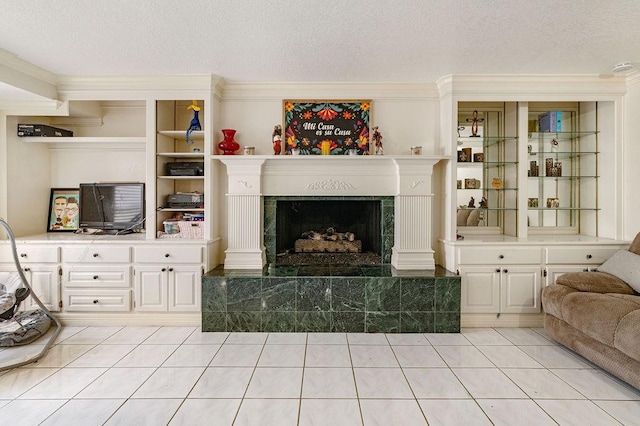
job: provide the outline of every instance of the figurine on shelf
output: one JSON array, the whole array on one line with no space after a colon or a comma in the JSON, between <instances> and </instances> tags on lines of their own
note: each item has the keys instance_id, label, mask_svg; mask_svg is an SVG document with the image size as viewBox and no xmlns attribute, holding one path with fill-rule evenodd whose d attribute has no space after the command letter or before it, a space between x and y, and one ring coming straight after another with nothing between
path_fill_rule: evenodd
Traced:
<instances>
[{"instance_id":1,"label":"figurine on shelf","mask_svg":"<svg viewBox=\"0 0 640 426\"><path fill-rule=\"evenodd\" d=\"M472 114L472 118L470 119L466 119L467 122L471 122L472 123L471 130L471 137L478 137L482 136L478 134L478 123L484 122L484 118L478 118L478 111L474 110Z\"/></svg>"},{"instance_id":2,"label":"figurine on shelf","mask_svg":"<svg viewBox=\"0 0 640 426\"><path fill-rule=\"evenodd\" d=\"M282 149L281 145L282 135L282 129L281 125L277 124L274 128L272 136L272 141L274 153L274 155L280 155Z\"/></svg>"},{"instance_id":3,"label":"figurine on shelf","mask_svg":"<svg viewBox=\"0 0 640 426\"><path fill-rule=\"evenodd\" d=\"M488 208L488 202L486 198L486 197L483 196L479 204L479 207L482 208Z\"/></svg>"},{"instance_id":4,"label":"figurine on shelf","mask_svg":"<svg viewBox=\"0 0 640 426\"><path fill-rule=\"evenodd\" d=\"M558 152L559 146L559 142L558 140L554 138L551 142L551 152Z\"/></svg>"},{"instance_id":5,"label":"figurine on shelf","mask_svg":"<svg viewBox=\"0 0 640 426\"><path fill-rule=\"evenodd\" d=\"M475 201L474 197L471 197L469 202L468 205L469 208L475 208Z\"/></svg>"},{"instance_id":6,"label":"figurine on shelf","mask_svg":"<svg viewBox=\"0 0 640 426\"><path fill-rule=\"evenodd\" d=\"M202 130L201 124L200 124L198 115L199 115L200 108L197 101L193 100L191 105L187 107L188 110L191 109L194 111L194 115L186 132L186 143L191 144L194 142L190 138L190 136L193 131L198 131Z\"/></svg>"},{"instance_id":7,"label":"figurine on shelf","mask_svg":"<svg viewBox=\"0 0 640 426\"><path fill-rule=\"evenodd\" d=\"M383 137L382 136L378 129L380 127L376 126L375 126L371 129L373 130L372 135L372 137L371 137L374 142L375 150L375 155L383 155L383 148L382 141Z\"/></svg>"}]
</instances>

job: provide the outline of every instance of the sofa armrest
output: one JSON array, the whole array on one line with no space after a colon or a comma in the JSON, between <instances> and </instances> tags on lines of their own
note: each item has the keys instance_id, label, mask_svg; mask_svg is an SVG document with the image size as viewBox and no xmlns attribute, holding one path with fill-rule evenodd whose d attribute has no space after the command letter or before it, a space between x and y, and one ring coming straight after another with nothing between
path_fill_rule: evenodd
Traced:
<instances>
[{"instance_id":1,"label":"sofa armrest","mask_svg":"<svg viewBox=\"0 0 640 426\"><path fill-rule=\"evenodd\" d=\"M562 285L572 288L576 290L585 292L604 293L635 294L634 290L622 280L610 274L603 272L575 272L573 273L567 273L562 275L557 278L556 283Z\"/></svg>"}]
</instances>

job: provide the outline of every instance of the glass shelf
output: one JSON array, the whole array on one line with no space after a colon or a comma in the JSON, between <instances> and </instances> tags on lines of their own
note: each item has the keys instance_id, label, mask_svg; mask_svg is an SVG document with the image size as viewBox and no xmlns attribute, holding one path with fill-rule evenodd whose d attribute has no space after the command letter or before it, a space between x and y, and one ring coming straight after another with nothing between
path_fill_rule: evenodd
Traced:
<instances>
[{"instance_id":1,"label":"glass shelf","mask_svg":"<svg viewBox=\"0 0 640 426\"><path fill-rule=\"evenodd\" d=\"M601 210L600 208L596 208L592 207L593 208L583 207L582 208L576 207L559 207L555 208L539 207L529 207L528 210L533 211L542 211L546 212L561 211L597 211Z\"/></svg>"},{"instance_id":2,"label":"glass shelf","mask_svg":"<svg viewBox=\"0 0 640 426\"><path fill-rule=\"evenodd\" d=\"M595 179L600 177L598 176L592 176L594 175L588 176L582 175L580 176L528 176L528 178L541 179L552 179L565 180L586 179Z\"/></svg>"},{"instance_id":3,"label":"glass shelf","mask_svg":"<svg viewBox=\"0 0 640 426\"><path fill-rule=\"evenodd\" d=\"M565 141L569 141L595 135L599 133L598 131L589 131L575 132L572 131L568 132L533 132L529 133L529 139L533 141L541 139L551 139L555 138L560 142Z\"/></svg>"}]
</instances>

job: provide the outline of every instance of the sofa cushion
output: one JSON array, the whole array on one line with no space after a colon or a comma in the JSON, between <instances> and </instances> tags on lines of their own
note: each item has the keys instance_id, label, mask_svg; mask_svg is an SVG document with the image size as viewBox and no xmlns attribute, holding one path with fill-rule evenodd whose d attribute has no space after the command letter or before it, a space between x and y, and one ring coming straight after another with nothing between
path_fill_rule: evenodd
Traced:
<instances>
[{"instance_id":1,"label":"sofa cushion","mask_svg":"<svg viewBox=\"0 0 640 426\"><path fill-rule=\"evenodd\" d=\"M635 237L631 244L629 248L629 251L634 253L640 255L640 233L638 233Z\"/></svg>"},{"instance_id":2,"label":"sofa cushion","mask_svg":"<svg viewBox=\"0 0 640 426\"><path fill-rule=\"evenodd\" d=\"M625 317L631 313L640 309L640 296L609 294L603 294L584 292L574 292L565 296L561 303L561 318L570 325L604 344L615 347L616 336L619 326ZM633 340L637 340L637 334L638 324L635 324L636 333ZM629 333L626 327L625 334Z\"/></svg>"},{"instance_id":3,"label":"sofa cushion","mask_svg":"<svg viewBox=\"0 0 640 426\"><path fill-rule=\"evenodd\" d=\"M637 309L624 316L621 320L616 331L614 343L615 348L619 350L628 356L637 360L640 360L640 339L638 338L640 335L640 297L636 296L622 295L611 295L611 296L637 305Z\"/></svg>"},{"instance_id":4,"label":"sofa cushion","mask_svg":"<svg viewBox=\"0 0 640 426\"><path fill-rule=\"evenodd\" d=\"M556 279L556 283L562 285L567 286L579 291L583 291L599 293L611 293L634 294L634 290L622 280L613 275L599 271L597 272L583 272L567 273L560 276Z\"/></svg>"},{"instance_id":5,"label":"sofa cushion","mask_svg":"<svg viewBox=\"0 0 640 426\"><path fill-rule=\"evenodd\" d=\"M563 319L562 312L562 303L564 298L569 294L570 294L578 291L565 285L550 285L542 289L542 295L541 299L543 308L545 313L552 315L562 320Z\"/></svg>"},{"instance_id":6,"label":"sofa cushion","mask_svg":"<svg viewBox=\"0 0 640 426\"><path fill-rule=\"evenodd\" d=\"M634 253L627 250L619 250L599 267L599 271L611 274L619 278L625 282L637 292L640 292L640 255Z\"/></svg>"}]
</instances>

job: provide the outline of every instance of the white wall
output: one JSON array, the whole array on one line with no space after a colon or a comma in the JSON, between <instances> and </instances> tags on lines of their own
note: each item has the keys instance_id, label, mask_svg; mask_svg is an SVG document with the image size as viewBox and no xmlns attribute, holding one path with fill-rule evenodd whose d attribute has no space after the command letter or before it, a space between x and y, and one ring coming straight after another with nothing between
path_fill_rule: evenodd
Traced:
<instances>
[{"instance_id":1,"label":"white wall","mask_svg":"<svg viewBox=\"0 0 640 426\"><path fill-rule=\"evenodd\" d=\"M628 91L625 96L624 111L623 163L623 168L622 172L624 177L623 182L623 218L624 238L629 240L633 239L640 230L640 192L637 185L640 181L640 76L636 76L628 86Z\"/></svg>"},{"instance_id":2,"label":"white wall","mask_svg":"<svg viewBox=\"0 0 640 426\"><path fill-rule=\"evenodd\" d=\"M439 99L434 85L389 84L385 85L377 84L344 85L339 83L318 85L308 84L290 85L272 84L256 85L236 83L230 83L225 87L221 104L221 122L219 128L231 128L237 130L235 140L242 146L248 145L255 146L257 156L273 154L271 142L274 125L283 123L283 99L308 99L312 100L327 99L345 100L366 99L372 101L370 126L378 126L383 138L384 153L390 155L409 155L411 146L422 145L424 155L439 154ZM222 140L222 133L214 134L213 140L215 145Z\"/></svg>"}]
</instances>

